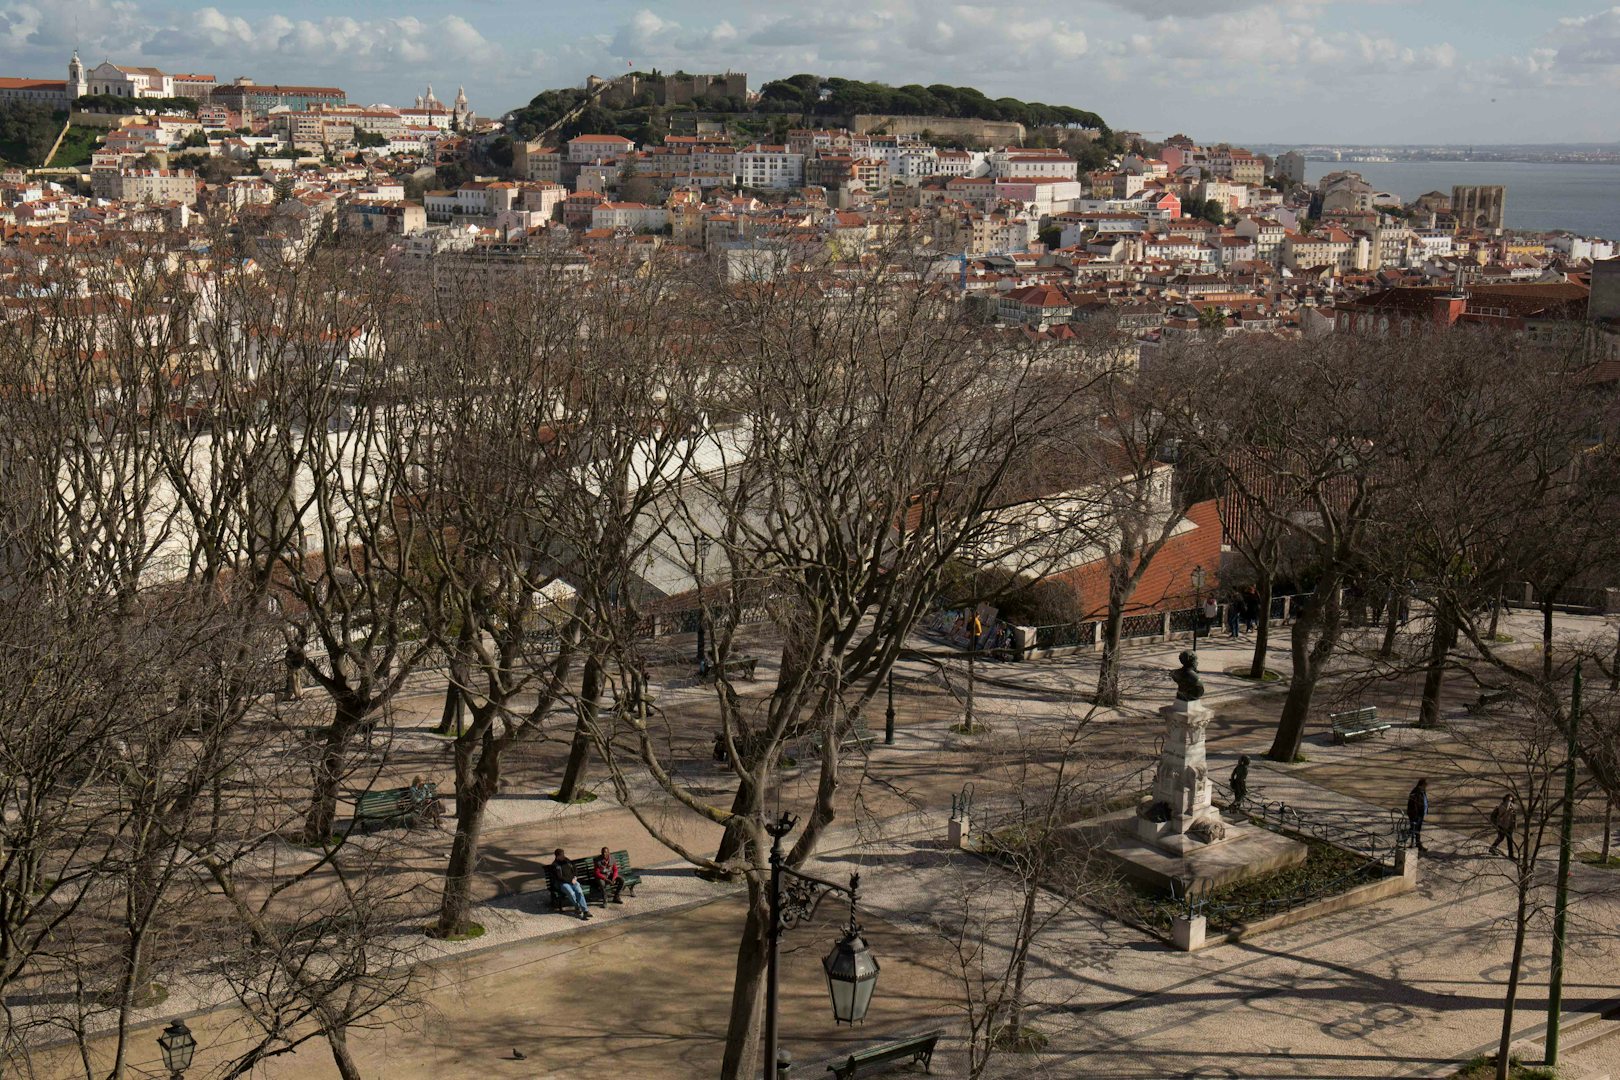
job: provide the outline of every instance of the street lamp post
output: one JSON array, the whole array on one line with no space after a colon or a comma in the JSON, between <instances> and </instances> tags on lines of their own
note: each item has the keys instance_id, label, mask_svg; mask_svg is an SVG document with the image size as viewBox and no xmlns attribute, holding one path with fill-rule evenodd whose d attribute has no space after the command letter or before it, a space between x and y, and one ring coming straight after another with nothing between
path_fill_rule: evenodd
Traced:
<instances>
[{"instance_id":1,"label":"street lamp post","mask_svg":"<svg viewBox=\"0 0 1620 1080\"><path fill-rule=\"evenodd\" d=\"M765 825L771 838L768 946L764 1040L765 1078L780 1077L783 1068L778 1047L778 963L780 938L785 931L810 920L825 897L835 893L849 899L849 920L842 937L823 961L836 1024L864 1021L879 972L879 965L866 945L856 916L859 874L852 874L847 887L785 867L780 842L797 825L797 818L784 811L778 820Z\"/></svg>"},{"instance_id":2,"label":"street lamp post","mask_svg":"<svg viewBox=\"0 0 1620 1080\"><path fill-rule=\"evenodd\" d=\"M894 684L892 664L887 674L887 706L885 716L885 735L884 739L885 745L893 745L895 736Z\"/></svg>"},{"instance_id":3,"label":"street lamp post","mask_svg":"<svg viewBox=\"0 0 1620 1080\"><path fill-rule=\"evenodd\" d=\"M1194 567L1191 573L1191 577L1195 592L1195 606L1192 651L1196 654L1198 649L1199 633L1203 620L1202 595L1205 583L1205 572L1200 563Z\"/></svg>"},{"instance_id":4,"label":"street lamp post","mask_svg":"<svg viewBox=\"0 0 1620 1080\"><path fill-rule=\"evenodd\" d=\"M186 1024L181 1019L175 1019L158 1039L164 1068L168 1070L172 1080L183 1080L184 1071L191 1065L196 1043Z\"/></svg>"},{"instance_id":5,"label":"street lamp post","mask_svg":"<svg viewBox=\"0 0 1620 1080\"><path fill-rule=\"evenodd\" d=\"M699 537L695 542L695 551L697 559L696 594L698 606L698 615L695 662L700 676L706 674L708 666L706 656L706 611L702 594L704 583L706 557L713 541L706 537Z\"/></svg>"}]
</instances>

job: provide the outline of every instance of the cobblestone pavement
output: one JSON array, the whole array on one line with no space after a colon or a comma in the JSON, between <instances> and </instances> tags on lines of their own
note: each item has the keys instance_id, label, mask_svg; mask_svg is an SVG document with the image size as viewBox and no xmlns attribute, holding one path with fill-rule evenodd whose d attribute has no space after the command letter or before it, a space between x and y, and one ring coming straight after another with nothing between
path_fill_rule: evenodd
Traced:
<instances>
[{"instance_id":1,"label":"cobblestone pavement","mask_svg":"<svg viewBox=\"0 0 1620 1080\"><path fill-rule=\"evenodd\" d=\"M1306 811L1388 816L1417 775L1430 775L1436 805L1420 887L1407 895L1192 955L1173 953L1155 938L1077 907L1057 914L1034 952L1030 997L1048 1052L1014 1059L1008 1074L1078 1077L1363 1077L1444 1075L1454 1062L1493 1046L1506 967L1511 887L1482 841L1485 796L1450 735L1405 729L1343 748L1313 734L1301 765L1262 762L1282 692L1222 674L1248 660L1246 642L1201 645L1216 720L1210 735L1212 772L1221 778L1239 752L1257 756L1252 792ZM474 1076L713 1076L734 949L736 889L697 880L605 797L589 807L565 807L514 789L493 807L479 919L491 932L476 944L432 947L432 986L424 1010L383 1031L355 1033L356 1052L391 1078ZM865 1028L838 1036L856 1045L931 1024L962 1033L962 973L940 929L961 928L964 907L997 938L1011 912L1011 889L980 858L949 850L943 842L950 795L969 782L987 784L985 745L948 729L963 707L960 671L943 680L934 661L919 659L902 667L901 721L896 746L875 748L867 777L850 788L861 808L830 832L813 872L832 878L863 871L863 907L885 967L874 1012ZM979 665L973 707L998 735L1070 725L1083 713L1095 660L1079 657L1019 665ZM539 864L554 845L585 850L602 843L628 848L649 879L636 900L587 925L552 913L539 886ZM1616 997L1613 877L1577 866L1579 926L1563 1003L1571 1020L1594 1014ZM1163 674L1182 642L1139 648L1128 654L1127 684L1138 707L1100 714L1095 754L1120 776L1151 761L1157 707L1171 696ZM783 989L795 1006L784 1036L804 1064L835 1052L817 959L832 935L827 926L796 941ZM1544 1018L1547 939L1540 926L1531 935L1518 1028L1532 1040ZM271 1077L328 1077L336 1074L318 1042L264 1071ZM1569 1055L1576 1068L1606 1068L1620 1040L1601 1038ZM193 1022L222 1056L233 1038L226 1013ZM937 1075L963 1072L959 1039L935 1058ZM668 689L665 708L701 707L702 690ZM153 1023L205 1002L181 995L149 1014ZM782 797L791 806L814 779L802 771L785 778ZM1514 615L1507 631L1531 637L1533 618ZM425 719L434 709L429 685L411 708ZM527 1045L530 1058L500 1062L511 1043ZM1448 698L1448 716L1463 718L1461 691ZM685 839L705 847L714 837L692 826ZM1561 635L1601 623L1559 621ZM1284 670L1287 656L1275 650L1268 666ZM1390 709L1411 697L1398 689Z\"/></svg>"}]
</instances>

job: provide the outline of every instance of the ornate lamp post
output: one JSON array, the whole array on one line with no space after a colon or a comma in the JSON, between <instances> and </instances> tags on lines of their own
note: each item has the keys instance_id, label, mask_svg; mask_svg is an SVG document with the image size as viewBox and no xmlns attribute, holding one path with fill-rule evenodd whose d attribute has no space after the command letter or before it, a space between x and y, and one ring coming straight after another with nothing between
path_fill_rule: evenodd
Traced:
<instances>
[{"instance_id":1,"label":"ornate lamp post","mask_svg":"<svg viewBox=\"0 0 1620 1080\"><path fill-rule=\"evenodd\" d=\"M184 1071L190 1067L196 1045L196 1041L185 1023L177 1018L169 1025L158 1039L164 1068L170 1072L171 1080L183 1080Z\"/></svg>"},{"instance_id":2,"label":"ornate lamp post","mask_svg":"<svg viewBox=\"0 0 1620 1080\"><path fill-rule=\"evenodd\" d=\"M1192 651L1196 653L1198 649L1198 643L1203 622L1203 606L1202 595L1205 584L1205 572L1201 565L1196 565L1191 572L1191 579L1195 592L1195 610Z\"/></svg>"},{"instance_id":3,"label":"ornate lamp post","mask_svg":"<svg viewBox=\"0 0 1620 1080\"><path fill-rule=\"evenodd\" d=\"M885 735L884 739L885 745L893 745L895 736L895 719L893 670L892 663L887 675L887 706L885 716Z\"/></svg>"},{"instance_id":4,"label":"ornate lamp post","mask_svg":"<svg viewBox=\"0 0 1620 1080\"><path fill-rule=\"evenodd\" d=\"M695 542L695 550L697 565L696 588L696 596L698 604L698 617L695 662L700 676L707 673L708 665L706 655L706 613L702 594L704 582L706 557L712 545L712 540L707 537L699 537Z\"/></svg>"},{"instance_id":5,"label":"ornate lamp post","mask_svg":"<svg viewBox=\"0 0 1620 1080\"><path fill-rule=\"evenodd\" d=\"M779 1076L778 1033L778 947L783 932L812 919L823 898L835 893L849 898L849 920L842 938L823 960L836 1023L855 1023L865 1019L880 968L865 942L856 916L859 874L852 874L848 888L784 866L780 841L797 825L797 819L785 811L778 820L765 826L772 838L770 892L770 912L764 1044L765 1077Z\"/></svg>"}]
</instances>

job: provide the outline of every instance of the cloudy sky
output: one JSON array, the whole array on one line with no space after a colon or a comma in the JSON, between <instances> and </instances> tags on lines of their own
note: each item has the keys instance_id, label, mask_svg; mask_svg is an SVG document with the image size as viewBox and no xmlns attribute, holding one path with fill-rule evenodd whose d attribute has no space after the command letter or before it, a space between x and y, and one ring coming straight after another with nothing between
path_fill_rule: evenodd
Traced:
<instances>
[{"instance_id":1,"label":"cloudy sky","mask_svg":"<svg viewBox=\"0 0 1620 1080\"><path fill-rule=\"evenodd\" d=\"M430 81L446 100L464 82L475 110L495 115L545 89L636 68L748 71L752 84L802 71L885 81L974 85L988 93L1092 108L1117 128L1254 142L1527 142L1620 140L1620 9L1581 0L1021 0L819 0L815 3L681 0L465 0L457 5L411 1L220 0L197 6L162 0L0 0L0 74L59 77L75 44L89 65L104 60L274 81L340 85L357 101L404 103Z\"/></svg>"}]
</instances>

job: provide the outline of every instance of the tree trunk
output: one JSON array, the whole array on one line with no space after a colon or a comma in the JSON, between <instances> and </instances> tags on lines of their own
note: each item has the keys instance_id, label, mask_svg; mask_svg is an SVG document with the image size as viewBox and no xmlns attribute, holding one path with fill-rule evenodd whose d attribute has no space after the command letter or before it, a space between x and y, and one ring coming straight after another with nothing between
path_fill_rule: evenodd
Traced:
<instances>
[{"instance_id":1,"label":"tree trunk","mask_svg":"<svg viewBox=\"0 0 1620 1080\"><path fill-rule=\"evenodd\" d=\"M1509 1080L1510 1056L1515 1006L1520 981L1528 919L1529 881L1526 868L1521 866L1519 875L1515 933L1513 951L1509 969L1509 980L1504 1001L1496 1066L1496 1080Z\"/></svg>"},{"instance_id":2,"label":"tree trunk","mask_svg":"<svg viewBox=\"0 0 1620 1080\"><path fill-rule=\"evenodd\" d=\"M446 873L440 915L434 931L442 937L465 933L468 927L471 883L479 863L479 845L483 814L498 784L499 757L495 749L486 746L474 761L475 744L459 738L455 745L456 800L456 829Z\"/></svg>"},{"instance_id":3,"label":"tree trunk","mask_svg":"<svg viewBox=\"0 0 1620 1080\"><path fill-rule=\"evenodd\" d=\"M597 656L591 655L585 664L582 677L582 693L577 709L576 724L562 779L556 798L558 802L571 803L578 798L584 782L592 741L592 730L595 726L603 687L603 665Z\"/></svg>"},{"instance_id":4,"label":"tree trunk","mask_svg":"<svg viewBox=\"0 0 1620 1080\"><path fill-rule=\"evenodd\" d=\"M328 1026L325 1030L325 1035L341 1080L363 1080L363 1076L348 1047L344 1030Z\"/></svg>"},{"instance_id":5,"label":"tree trunk","mask_svg":"<svg viewBox=\"0 0 1620 1080\"><path fill-rule=\"evenodd\" d=\"M1261 574L1258 581L1259 605L1260 609L1256 624L1254 651L1250 669L1250 678L1256 680L1264 680L1266 654L1269 646L1269 625L1274 586L1271 573Z\"/></svg>"},{"instance_id":6,"label":"tree trunk","mask_svg":"<svg viewBox=\"0 0 1620 1080\"><path fill-rule=\"evenodd\" d=\"M471 649L472 641L471 621L467 623L458 634L457 643L450 652L448 668L449 678L440 724L436 730L437 734L444 736L461 733L467 706L466 688L469 684L471 677L470 667L466 658Z\"/></svg>"},{"instance_id":7,"label":"tree trunk","mask_svg":"<svg viewBox=\"0 0 1620 1080\"><path fill-rule=\"evenodd\" d=\"M1601 856L1601 865L1607 866L1610 856L1612 828L1612 818L1614 806L1614 800L1613 795L1606 797Z\"/></svg>"},{"instance_id":8,"label":"tree trunk","mask_svg":"<svg viewBox=\"0 0 1620 1080\"><path fill-rule=\"evenodd\" d=\"M1399 614L1405 599L1404 595L1398 588L1392 587L1389 596L1389 606L1385 616L1384 636L1377 656L1386 659L1392 657L1400 623Z\"/></svg>"},{"instance_id":9,"label":"tree trunk","mask_svg":"<svg viewBox=\"0 0 1620 1080\"><path fill-rule=\"evenodd\" d=\"M734 818L749 818L757 813L759 802L751 772L741 779L731 807L731 813ZM746 836L743 829L735 825L728 825L722 836L715 859L717 863L725 864L735 859L742 853ZM744 763L750 770L757 768L758 763L746 757ZM749 753L739 746L741 752ZM829 733L828 737L835 737Z\"/></svg>"},{"instance_id":10,"label":"tree trunk","mask_svg":"<svg viewBox=\"0 0 1620 1080\"><path fill-rule=\"evenodd\" d=\"M1454 620L1450 604L1445 600L1437 598L1428 660L1420 705L1419 728L1432 728L1440 723L1440 698L1444 683L1445 665L1454 632Z\"/></svg>"},{"instance_id":11,"label":"tree trunk","mask_svg":"<svg viewBox=\"0 0 1620 1080\"><path fill-rule=\"evenodd\" d=\"M1098 675L1096 703L1102 706L1117 706L1120 701L1120 683L1119 670L1124 600L1111 595L1108 612L1103 627L1103 648Z\"/></svg>"},{"instance_id":12,"label":"tree trunk","mask_svg":"<svg viewBox=\"0 0 1620 1080\"><path fill-rule=\"evenodd\" d=\"M769 908L766 885L750 877L748 881L749 905L738 948L735 978L720 1080L750 1080L761 1068L760 1023L768 962L769 940L768 936Z\"/></svg>"},{"instance_id":13,"label":"tree trunk","mask_svg":"<svg viewBox=\"0 0 1620 1080\"><path fill-rule=\"evenodd\" d=\"M302 839L306 845L319 846L326 844L333 833L339 788L346 771L348 746L365 720L366 710L349 702L340 702L326 736L321 756L314 769L312 801L305 820Z\"/></svg>"},{"instance_id":14,"label":"tree trunk","mask_svg":"<svg viewBox=\"0 0 1620 1080\"><path fill-rule=\"evenodd\" d=\"M1267 756L1271 760L1288 763L1297 760L1309 717L1315 687L1336 644L1339 622L1337 610L1336 583L1324 580L1318 587L1305 614L1297 618L1291 628L1292 677L1279 721L1278 731ZM1310 637L1317 630L1317 637L1313 645Z\"/></svg>"}]
</instances>

